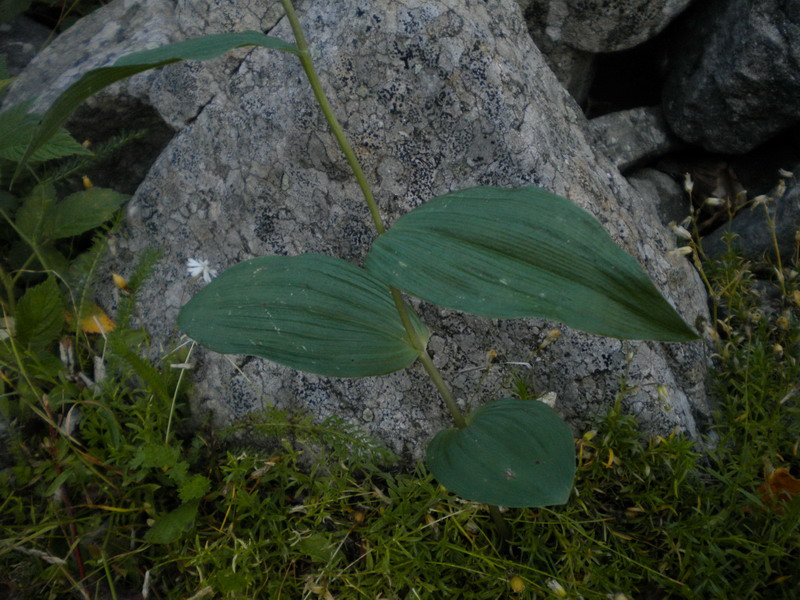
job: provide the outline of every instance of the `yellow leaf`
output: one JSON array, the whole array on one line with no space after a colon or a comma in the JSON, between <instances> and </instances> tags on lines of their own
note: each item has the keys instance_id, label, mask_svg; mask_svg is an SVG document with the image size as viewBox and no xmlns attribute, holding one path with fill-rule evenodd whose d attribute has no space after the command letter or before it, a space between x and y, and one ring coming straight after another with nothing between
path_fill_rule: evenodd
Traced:
<instances>
[{"instance_id":1,"label":"yellow leaf","mask_svg":"<svg viewBox=\"0 0 800 600\"><path fill-rule=\"evenodd\" d=\"M85 316L79 320L80 327L85 333L94 334L104 334L110 332L115 328L115 324L101 308L95 304L90 304L85 312Z\"/></svg>"},{"instance_id":2,"label":"yellow leaf","mask_svg":"<svg viewBox=\"0 0 800 600\"><path fill-rule=\"evenodd\" d=\"M614 452L612 448L609 448L609 455L608 459L606 463L604 463L605 467L610 469L613 465L615 456L614 457Z\"/></svg>"},{"instance_id":3,"label":"yellow leaf","mask_svg":"<svg viewBox=\"0 0 800 600\"><path fill-rule=\"evenodd\" d=\"M128 285L126 279L117 273L113 273L112 278L114 285L118 288L124 291L128 291Z\"/></svg>"}]
</instances>

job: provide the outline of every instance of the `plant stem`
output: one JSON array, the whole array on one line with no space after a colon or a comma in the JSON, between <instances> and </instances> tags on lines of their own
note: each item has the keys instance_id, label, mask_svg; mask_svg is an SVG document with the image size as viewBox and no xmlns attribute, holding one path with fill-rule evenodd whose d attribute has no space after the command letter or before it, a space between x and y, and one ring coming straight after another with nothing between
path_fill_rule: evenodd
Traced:
<instances>
[{"instance_id":1,"label":"plant stem","mask_svg":"<svg viewBox=\"0 0 800 600\"><path fill-rule=\"evenodd\" d=\"M378 234L384 233L385 229L373 195L359 162L347 139L345 134L335 115L325 94L313 64L306 41L290 0L281 0L288 19L291 25L297 46L300 52L298 56L315 96L325 117L357 180L366 201Z\"/></svg>"},{"instance_id":2,"label":"plant stem","mask_svg":"<svg viewBox=\"0 0 800 600\"><path fill-rule=\"evenodd\" d=\"M281 0L292 29L299 52L299 59L322 111L357 180L369 209L373 222L379 235L384 233L385 229L372 192L356 156L350 145L344 132L335 115L325 94L315 69L301 28L292 4L291 0ZM466 426L465 418L459 409L452 394L426 351L425 346L413 325L406 305L399 290L390 286L390 290L397 310L410 341L419 355L420 361L440 393L457 426L461 428Z\"/></svg>"},{"instance_id":3,"label":"plant stem","mask_svg":"<svg viewBox=\"0 0 800 600\"><path fill-rule=\"evenodd\" d=\"M500 511L498 506L492 505L488 505L489 512L492 518L502 543L507 543L511 538L511 531L508 523Z\"/></svg>"},{"instance_id":4,"label":"plant stem","mask_svg":"<svg viewBox=\"0 0 800 600\"><path fill-rule=\"evenodd\" d=\"M785 277L783 272L780 248L777 239L775 221L772 216L766 203L765 202L764 207L766 215L766 219L768 224L775 253L777 264L777 272L782 294L784 298L787 296L787 292L785 284ZM774 201L779 202L781 198L778 198Z\"/></svg>"}]
</instances>

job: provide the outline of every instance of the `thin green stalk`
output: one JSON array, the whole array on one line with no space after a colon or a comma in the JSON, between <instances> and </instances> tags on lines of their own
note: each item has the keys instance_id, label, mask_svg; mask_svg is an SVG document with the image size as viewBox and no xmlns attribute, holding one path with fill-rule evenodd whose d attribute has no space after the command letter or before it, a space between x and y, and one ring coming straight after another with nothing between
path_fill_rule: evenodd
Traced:
<instances>
[{"instance_id":1,"label":"thin green stalk","mask_svg":"<svg viewBox=\"0 0 800 600\"><path fill-rule=\"evenodd\" d=\"M108 582L108 586L113 600L118 600L118 596L116 591L113 578L109 568L107 558L105 554L105 550L103 550L101 555L101 559L105 575Z\"/></svg>"},{"instance_id":2,"label":"thin green stalk","mask_svg":"<svg viewBox=\"0 0 800 600\"><path fill-rule=\"evenodd\" d=\"M492 505L488 505L489 512L492 518L500 538L503 543L507 543L511 538L511 531L508 523L500 511L498 506Z\"/></svg>"},{"instance_id":3,"label":"thin green stalk","mask_svg":"<svg viewBox=\"0 0 800 600\"><path fill-rule=\"evenodd\" d=\"M7 300L7 306L10 313L14 315L16 301L14 295L14 284L9 274L6 273L4 269L0 265L0 278L5 289ZM5 309L2 314L5 318Z\"/></svg>"},{"instance_id":4,"label":"thin green stalk","mask_svg":"<svg viewBox=\"0 0 800 600\"><path fill-rule=\"evenodd\" d=\"M384 233L385 229L373 194L355 154L351 147L343 130L337 119L325 94L315 69L301 28L292 4L291 0L281 0L295 38L296 44L300 52L298 56L317 100L324 115L357 180L369 209L374 224L379 235ZM427 353L423 343L412 324L407 308L399 290L390 286L395 305L410 341L419 354L420 361L440 393L457 426L461 428L466 426L465 418L459 409L452 394Z\"/></svg>"},{"instance_id":5,"label":"thin green stalk","mask_svg":"<svg viewBox=\"0 0 800 600\"><path fill-rule=\"evenodd\" d=\"M783 296L786 297L787 293L785 285L785 276L783 270L780 249L777 239L775 221L770 213L768 206L767 206L765 202L764 207L766 215L766 219L768 224L775 253L777 264L777 274Z\"/></svg>"},{"instance_id":6,"label":"thin green stalk","mask_svg":"<svg viewBox=\"0 0 800 600\"><path fill-rule=\"evenodd\" d=\"M18 228L16 224L3 209L0 209L0 214L9 224L24 242L29 245L33 252L39 260L41 265L44 270L52 270L49 269L45 260L39 249L38 244L34 244L33 240L28 237L23 231ZM25 263L27 265L29 261Z\"/></svg>"},{"instance_id":7,"label":"thin green stalk","mask_svg":"<svg viewBox=\"0 0 800 600\"><path fill-rule=\"evenodd\" d=\"M377 207L377 204L358 160L348 141L346 136L333 111L322 87L311 58L308 47L298 20L295 13L291 0L281 0L288 19L291 25L297 46L300 52L298 56L317 100L324 115L357 180L370 211L372 219L379 235L384 233L385 229Z\"/></svg>"}]
</instances>

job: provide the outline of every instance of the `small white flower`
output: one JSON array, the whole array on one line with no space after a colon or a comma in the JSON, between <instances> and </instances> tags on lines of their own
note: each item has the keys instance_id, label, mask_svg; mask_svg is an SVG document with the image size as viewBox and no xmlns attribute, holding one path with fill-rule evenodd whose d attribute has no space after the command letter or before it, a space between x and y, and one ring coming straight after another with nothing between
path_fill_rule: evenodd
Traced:
<instances>
[{"instance_id":1,"label":"small white flower","mask_svg":"<svg viewBox=\"0 0 800 600\"><path fill-rule=\"evenodd\" d=\"M667 256L672 257L679 257L688 255L693 252L692 248L688 246L683 246L685 247L680 247L673 250L666 252Z\"/></svg>"},{"instance_id":2,"label":"small white flower","mask_svg":"<svg viewBox=\"0 0 800 600\"><path fill-rule=\"evenodd\" d=\"M705 203L706 205L714 207L719 206L723 204L725 202L720 198L711 196L711 197L706 198Z\"/></svg>"},{"instance_id":3,"label":"small white flower","mask_svg":"<svg viewBox=\"0 0 800 600\"><path fill-rule=\"evenodd\" d=\"M671 222L669 225L675 235L681 238L688 240L692 240L692 235L687 229L682 226L678 225L674 222Z\"/></svg>"},{"instance_id":4,"label":"small white flower","mask_svg":"<svg viewBox=\"0 0 800 600\"><path fill-rule=\"evenodd\" d=\"M773 199L766 195L762 194L752 198L752 204L750 210L752 210L756 207L760 205L765 205Z\"/></svg>"},{"instance_id":5,"label":"small white flower","mask_svg":"<svg viewBox=\"0 0 800 600\"><path fill-rule=\"evenodd\" d=\"M557 580L553 579L549 579L546 583L547 587L553 592L556 597L561 598L565 598L567 595L566 591L563 587Z\"/></svg>"},{"instance_id":6,"label":"small white flower","mask_svg":"<svg viewBox=\"0 0 800 600\"><path fill-rule=\"evenodd\" d=\"M794 177L794 173L790 171L781 168L778 172L781 177L788 178L792 178Z\"/></svg>"},{"instance_id":7,"label":"small white flower","mask_svg":"<svg viewBox=\"0 0 800 600\"><path fill-rule=\"evenodd\" d=\"M689 194L691 194L693 190L694 183L692 179L690 174L688 172L684 174L684 190Z\"/></svg>"},{"instance_id":8,"label":"small white flower","mask_svg":"<svg viewBox=\"0 0 800 600\"><path fill-rule=\"evenodd\" d=\"M187 269L190 276L197 278L202 276L203 280L207 283L211 281L217 274L217 270L211 268L208 260L200 260L192 258L189 258L186 263Z\"/></svg>"}]
</instances>

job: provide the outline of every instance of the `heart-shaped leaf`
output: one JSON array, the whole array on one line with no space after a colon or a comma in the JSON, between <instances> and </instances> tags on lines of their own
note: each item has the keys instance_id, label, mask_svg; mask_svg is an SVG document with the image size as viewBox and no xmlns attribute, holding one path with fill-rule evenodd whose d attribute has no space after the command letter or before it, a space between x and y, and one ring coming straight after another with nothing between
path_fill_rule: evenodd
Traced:
<instances>
[{"instance_id":1,"label":"heart-shaped leaf","mask_svg":"<svg viewBox=\"0 0 800 600\"><path fill-rule=\"evenodd\" d=\"M576 470L574 444L570 429L554 410L540 401L505 398L482 406L469 416L467 428L449 429L438 433L428 446L426 460L428 467L440 483L465 499L496 505L511 507L528 507L564 504L568 499Z\"/></svg>"},{"instance_id":2,"label":"heart-shaped leaf","mask_svg":"<svg viewBox=\"0 0 800 600\"><path fill-rule=\"evenodd\" d=\"M249 260L228 269L203 289L182 309L178 321L179 327L191 338L217 352L257 355L299 370L331 376L354 377L381 375L406 367L420 355L407 337L388 287L365 271L345 261L320 254L308 254L293 257L269 256ZM428 331L412 312L413 323L420 338L427 343Z\"/></svg>"},{"instance_id":3,"label":"heart-shaped leaf","mask_svg":"<svg viewBox=\"0 0 800 600\"><path fill-rule=\"evenodd\" d=\"M654 286L637 262L620 248L593 217L570 201L533 186L514 190L480 187L439 196L400 218L388 232L378 238L366 260L365 268L388 284L445 307L494 318L536 317L553 319L580 330L618 338L686 341L697 337Z\"/></svg>"}]
</instances>

